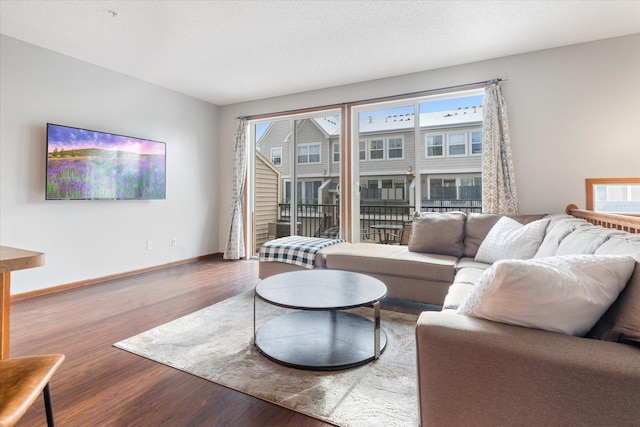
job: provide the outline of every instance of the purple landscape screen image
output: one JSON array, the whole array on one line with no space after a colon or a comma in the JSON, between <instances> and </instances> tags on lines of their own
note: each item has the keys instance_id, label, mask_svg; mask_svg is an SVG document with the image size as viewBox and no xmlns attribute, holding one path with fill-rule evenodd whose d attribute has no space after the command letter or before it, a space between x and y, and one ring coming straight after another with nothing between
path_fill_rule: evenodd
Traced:
<instances>
[{"instance_id":1,"label":"purple landscape screen image","mask_svg":"<svg viewBox=\"0 0 640 427\"><path fill-rule=\"evenodd\" d=\"M140 199L166 199L166 143L52 124L48 123L47 128L46 200L72 200L121 199L125 200Z\"/></svg>"}]
</instances>

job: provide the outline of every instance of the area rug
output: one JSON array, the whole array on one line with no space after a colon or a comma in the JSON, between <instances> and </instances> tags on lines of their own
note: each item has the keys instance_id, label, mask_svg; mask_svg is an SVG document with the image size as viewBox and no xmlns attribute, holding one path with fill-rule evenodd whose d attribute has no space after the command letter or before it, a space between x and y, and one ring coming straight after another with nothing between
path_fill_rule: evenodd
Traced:
<instances>
[{"instance_id":1,"label":"area rug","mask_svg":"<svg viewBox=\"0 0 640 427\"><path fill-rule=\"evenodd\" d=\"M253 327L253 290L213 305L115 344L119 348L258 398L339 426L417 426L416 363L414 330L417 316L381 310L381 324L387 335L387 347L379 359L362 366L341 371L325 372L301 370L283 366L267 359L252 345ZM258 327L272 317L282 314L287 310L258 301L256 315ZM359 308L352 311L371 319L373 310L369 308Z\"/></svg>"}]
</instances>

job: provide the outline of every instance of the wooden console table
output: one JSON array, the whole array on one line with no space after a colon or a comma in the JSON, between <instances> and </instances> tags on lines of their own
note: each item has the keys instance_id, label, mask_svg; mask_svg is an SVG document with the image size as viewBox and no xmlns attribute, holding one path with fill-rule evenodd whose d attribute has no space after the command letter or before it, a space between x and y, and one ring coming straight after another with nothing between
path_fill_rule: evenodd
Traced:
<instances>
[{"instance_id":1,"label":"wooden console table","mask_svg":"<svg viewBox=\"0 0 640 427\"><path fill-rule=\"evenodd\" d=\"M0 319L0 359L5 359L9 358L10 325L10 275L12 271L31 268L44 265L44 255L43 253L3 246L0 246L0 274L1 278L0 301L0 308L1 312Z\"/></svg>"}]
</instances>

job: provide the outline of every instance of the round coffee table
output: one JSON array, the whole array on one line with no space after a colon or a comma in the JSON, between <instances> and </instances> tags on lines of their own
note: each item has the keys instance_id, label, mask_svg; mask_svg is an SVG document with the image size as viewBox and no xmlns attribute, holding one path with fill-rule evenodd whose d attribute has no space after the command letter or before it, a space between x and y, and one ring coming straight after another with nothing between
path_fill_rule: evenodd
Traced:
<instances>
[{"instance_id":1,"label":"round coffee table","mask_svg":"<svg viewBox=\"0 0 640 427\"><path fill-rule=\"evenodd\" d=\"M259 351L272 360L290 367L315 370L339 370L361 365L378 358L387 345L386 333L380 327L380 300L386 296L386 286L379 280L363 274L336 270L305 270L278 274L264 279L255 287L254 304L254 343ZM256 329L256 298L270 304L295 310L271 319ZM374 309L373 320L343 310L370 305Z\"/></svg>"}]
</instances>

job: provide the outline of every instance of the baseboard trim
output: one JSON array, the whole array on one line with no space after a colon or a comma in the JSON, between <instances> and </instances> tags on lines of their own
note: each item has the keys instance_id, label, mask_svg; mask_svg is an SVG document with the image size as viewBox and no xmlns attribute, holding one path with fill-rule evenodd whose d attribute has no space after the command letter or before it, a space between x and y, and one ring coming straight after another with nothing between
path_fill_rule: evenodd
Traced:
<instances>
[{"instance_id":1,"label":"baseboard trim","mask_svg":"<svg viewBox=\"0 0 640 427\"><path fill-rule=\"evenodd\" d=\"M80 281L56 286L32 291L13 295L11 295L11 301L15 301L49 294L79 287L98 283L106 281L143 273L198 261L214 258L222 258L223 254L221 253L214 253L168 263L136 270Z\"/></svg>"}]
</instances>

